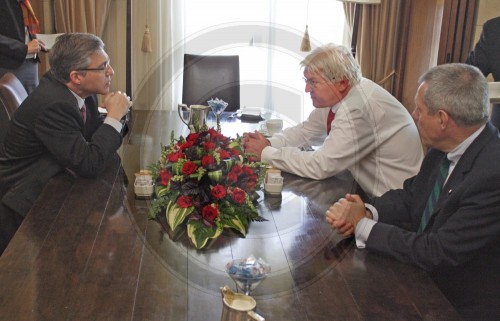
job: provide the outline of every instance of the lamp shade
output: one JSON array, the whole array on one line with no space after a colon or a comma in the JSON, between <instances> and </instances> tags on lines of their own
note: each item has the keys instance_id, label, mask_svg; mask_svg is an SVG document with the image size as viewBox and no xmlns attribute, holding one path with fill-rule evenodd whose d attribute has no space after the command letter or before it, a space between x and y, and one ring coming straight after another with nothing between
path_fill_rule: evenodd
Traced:
<instances>
[{"instance_id":1,"label":"lamp shade","mask_svg":"<svg viewBox=\"0 0 500 321\"><path fill-rule=\"evenodd\" d=\"M381 2L381 0L338 0L338 1L351 3L362 4L380 4Z\"/></svg>"}]
</instances>

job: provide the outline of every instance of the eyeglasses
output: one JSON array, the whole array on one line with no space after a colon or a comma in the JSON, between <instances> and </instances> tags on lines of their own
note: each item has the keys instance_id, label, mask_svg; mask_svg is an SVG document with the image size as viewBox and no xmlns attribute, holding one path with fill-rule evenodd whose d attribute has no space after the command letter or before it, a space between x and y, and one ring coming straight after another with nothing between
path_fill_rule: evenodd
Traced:
<instances>
[{"instance_id":1,"label":"eyeglasses","mask_svg":"<svg viewBox=\"0 0 500 321\"><path fill-rule=\"evenodd\" d=\"M78 70L76 71L95 71L99 72L104 73L111 67L110 62L108 59L101 67L93 68L76 69Z\"/></svg>"},{"instance_id":2,"label":"eyeglasses","mask_svg":"<svg viewBox=\"0 0 500 321\"><path fill-rule=\"evenodd\" d=\"M304 77L303 78L304 82L305 80L306 85L308 84L312 89L313 87L313 89L317 87L317 85L322 84L325 82L320 82L312 79L308 79Z\"/></svg>"}]
</instances>

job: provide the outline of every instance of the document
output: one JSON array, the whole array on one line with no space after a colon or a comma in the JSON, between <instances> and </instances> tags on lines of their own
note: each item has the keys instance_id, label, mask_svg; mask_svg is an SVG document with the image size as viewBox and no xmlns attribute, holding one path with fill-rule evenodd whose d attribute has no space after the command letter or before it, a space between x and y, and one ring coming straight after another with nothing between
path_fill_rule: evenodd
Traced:
<instances>
[{"instance_id":1,"label":"document","mask_svg":"<svg viewBox=\"0 0 500 321\"><path fill-rule=\"evenodd\" d=\"M57 37L63 34L64 33L58 33L56 34L37 34L37 39L43 42L44 46L47 50L50 50L54 44Z\"/></svg>"}]
</instances>

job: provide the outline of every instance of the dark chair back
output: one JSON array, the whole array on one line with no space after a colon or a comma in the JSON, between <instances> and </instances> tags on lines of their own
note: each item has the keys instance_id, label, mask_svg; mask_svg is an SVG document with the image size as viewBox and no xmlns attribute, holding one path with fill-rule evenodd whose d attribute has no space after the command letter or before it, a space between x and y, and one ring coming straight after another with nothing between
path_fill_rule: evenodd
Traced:
<instances>
[{"instance_id":1,"label":"dark chair back","mask_svg":"<svg viewBox=\"0 0 500 321\"><path fill-rule=\"evenodd\" d=\"M213 98L218 98L223 100L229 104L225 111L234 111L240 108L240 90L239 67L239 56L209 56L185 54L184 59L183 86L182 103L189 105L197 104L204 105L208 105L207 101Z\"/></svg>"},{"instance_id":2,"label":"dark chair back","mask_svg":"<svg viewBox=\"0 0 500 321\"><path fill-rule=\"evenodd\" d=\"M22 102L28 95L25 89L21 83L14 74L7 72L0 77L0 144L3 140L10 120L12 116Z\"/></svg>"}]
</instances>

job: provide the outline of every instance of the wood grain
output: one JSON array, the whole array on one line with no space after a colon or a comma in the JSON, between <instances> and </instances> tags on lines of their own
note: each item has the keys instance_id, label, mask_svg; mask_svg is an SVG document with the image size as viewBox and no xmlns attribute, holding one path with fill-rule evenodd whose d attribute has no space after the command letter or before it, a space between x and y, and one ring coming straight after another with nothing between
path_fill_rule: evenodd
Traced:
<instances>
[{"instance_id":1,"label":"wood grain","mask_svg":"<svg viewBox=\"0 0 500 321\"><path fill-rule=\"evenodd\" d=\"M183 235L176 235L178 241L173 241L158 222L147 218L148 200L134 199L133 186L134 173L145 166L162 141L170 140L170 130L180 128L175 114L163 112L139 112L134 115L133 128L120 151L121 161L117 159L99 179L89 180L63 175L53 178L29 214L0 260L0 314L3 320L179 320L191 321L220 320L222 309L220 286L236 287L224 271L227 261L252 254L265 259L273 270L253 294L257 302L257 312L270 321L375 320L459 320L450 304L423 271L356 248L352 238L345 239L333 232L324 221L324 213L331 203L348 192L355 191L357 186L348 172L324 181L309 180L286 174L282 198L261 197L258 204L259 212L269 221L252 223L246 239L226 232L206 250L195 250ZM241 124L234 120L238 126L228 127L246 130L259 124Z\"/></svg>"}]
</instances>

